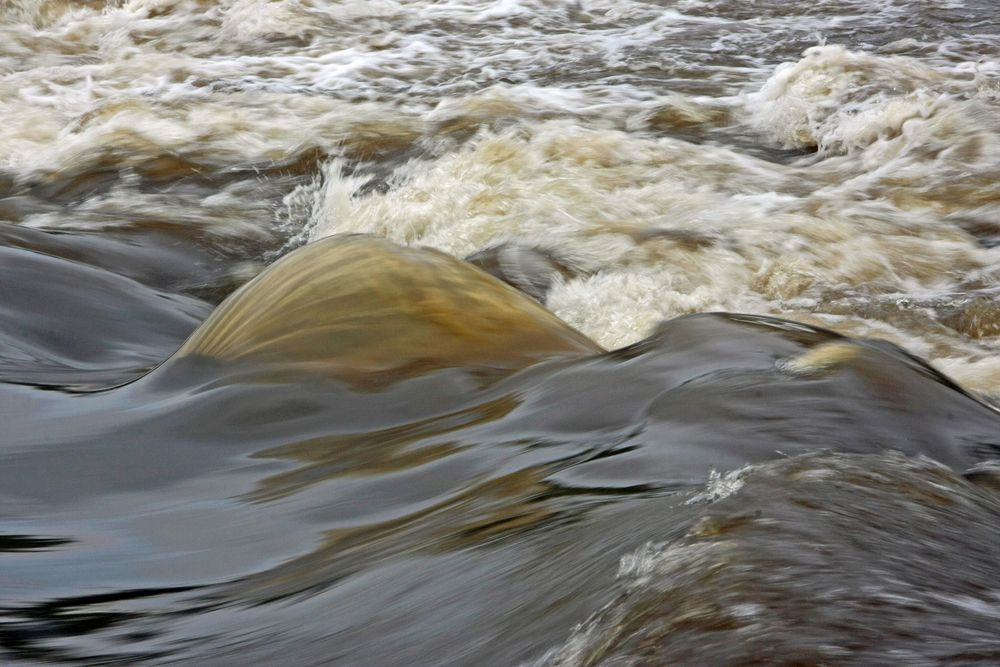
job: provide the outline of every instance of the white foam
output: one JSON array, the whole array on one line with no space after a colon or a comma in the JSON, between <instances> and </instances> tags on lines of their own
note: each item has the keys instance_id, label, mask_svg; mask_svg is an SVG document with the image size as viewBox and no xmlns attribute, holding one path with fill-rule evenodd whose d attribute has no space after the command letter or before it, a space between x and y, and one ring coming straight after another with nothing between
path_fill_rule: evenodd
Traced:
<instances>
[{"instance_id":1,"label":"white foam","mask_svg":"<svg viewBox=\"0 0 1000 667\"><path fill-rule=\"evenodd\" d=\"M553 312L612 349L645 337L660 320L693 311L722 310L806 316L800 309L810 303L821 313L832 289L848 293L859 288L885 294L929 296L958 290L960 281L994 262L996 253L979 247L962 231L931 216L911 215L880 202L858 201L847 186L826 188L822 199L794 194L803 183L828 177L818 165L790 168L755 160L726 149L692 145L672 139L650 139L615 130L594 130L564 121L546 121L497 134L485 133L465 147L433 161L415 162L399 172L399 184L388 192L341 198L337 215L316 213L312 238L343 232L375 233L402 243L430 245L462 257L502 241L542 246L579 271L581 276L553 286L547 302ZM942 333L925 342L920 334L896 332L917 353L937 351ZM864 316L834 325L878 334ZM344 186L334 176L327 187L342 193ZM685 244L684 233L702 241Z\"/></svg>"},{"instance_id":2,"label":"white foam","mask_svg":"<svg viewBox=\"0 0 1000 667\"><path fill-rule=\"evenodd\" d=\"M747 466L731 471L723 475L715 470L711 471L704 490L695 494L684 503L689 505L704 502L715 502L733 495L743 488L747 474L752 470L752 466Z\"/></svg>"}]
</instances>

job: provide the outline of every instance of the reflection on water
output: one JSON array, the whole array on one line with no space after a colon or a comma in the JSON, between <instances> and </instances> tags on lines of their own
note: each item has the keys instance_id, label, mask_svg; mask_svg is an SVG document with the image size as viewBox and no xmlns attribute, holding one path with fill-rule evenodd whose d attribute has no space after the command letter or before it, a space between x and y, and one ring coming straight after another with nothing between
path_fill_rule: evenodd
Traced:
<instances>
[{"instance_id":1,"label":"reflection on water","mask_svg":"<svg viewBox=\"0 0 1000 667\"><path fill-rule=\"evenodd\" d=\"M992 664L1000 662L1000 504L999 131L1000 24L991 2L818 2L453 0L226 0L0 1L0 662L94 664L747 664Z\"/></svg>"},{"instance_id":2,"label":"reflection on water","mask_svg":"<svg viewBox=\"0 0 1000 667\"><path fill-rule=\"evenodd\" d=\"M341 661L464 661L467 651L504 662L536 659L613 591L613 560L649 541L659 544L692 529L706 535L701 500L743 490L745 471L727 492L698 493L711 472L789 456L825 481L872 461L904 477L913 466L943 475L946 469L881 451L929 456L961 471L1000 452L1000 415L921 361L886 343L851 340L797 323L745 315L690 316L665 323L653 337L624 350L542 361L504 378L467 369L408 368L393 381L357 392L353 374L344 382L322 365L266 364L182 352L172 361L132 384L93 393L65 394L13 388L2 397L13 428L0 478L7 499L6 522L23 532L5 538L9 589L3 646L15 657L80 660L192 659L327 660L335 646ZM656 639L634 650L631 638L614 651L674 655L670 614L623 611L606 627L586 632L546 659L588 663L612 645L592 635L631 637L628 622ZM791 518L789 532L759 538L799 560L816 548L799 530L820 530L833 503L803 490L805 506L823 513ZM370 261L396 251L382 242L334 238L291 254L281 265L292 268L297 260L354 248ZM465 297L520 299L527 305L511 325L535 323L535 305L483 273L460 288ZM282 274L276 266L203 324L203 331L225 330L229 316ZM857 506L870 517L895 498L876 477L850 481L875 498ZM309 310L320 328L359 320L341 295L338 308ZM393 338L368 316L362 330L405 351L411 336ZM871 548L838 541L839 558L868 559ZM798 614L796 598L775 592L776 604L779 617ZM828 599L830 615L850 615L851 595ZM913 558L908 543L887 542L887 558ZM983 512L995 501L985 491L964 502ZM717 648L722 662L743 655L745 644ZM951 548L945 537L930 535L920 548ZM295 309L295 290L266 308ZM802 454L815 448L844 452L824 459ZM723 586L745 597L757 589L734 582ZM841 531L870 528L849 514ZM632 512L657 519L637 530ZM436 263L440 255L410 252L405 256ZM362 289L357 305L371 309L371 293ZM960 586L960 593L980 600L983 590ZM962 528L958 540L985 540ZM289 318L294 336L310 334ZM959 642L964 626L944 638ZM412 642L413 633L441 641ZM775 632L796 632L774 620ZM374 643L376 627L390 635ZM713 629L738 627L720 619ZM858 595L872 583L861 576ZM477 594L497 604L468 601ZM249 337L253 319L238 331ZM922 567L938 567L930 554Z\"/></svg>"}]
</instances>

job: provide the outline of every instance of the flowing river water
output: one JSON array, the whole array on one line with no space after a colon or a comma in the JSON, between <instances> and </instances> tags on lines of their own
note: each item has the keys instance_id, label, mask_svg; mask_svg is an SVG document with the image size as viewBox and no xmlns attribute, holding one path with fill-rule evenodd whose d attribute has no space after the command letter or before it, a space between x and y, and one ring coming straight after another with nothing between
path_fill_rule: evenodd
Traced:
<instances>
[{"instance_id":1,"label":"flowing river water","mask_svg":"<svg viewBox=\"0 0 1000 667\"><path fill-rule=\"evenodd\" d=\"M993 0L659 0L0 0L0 662L7 664L659 665L826 664L1000 664L1000 22Z\"/></svg>"}]
</instances>

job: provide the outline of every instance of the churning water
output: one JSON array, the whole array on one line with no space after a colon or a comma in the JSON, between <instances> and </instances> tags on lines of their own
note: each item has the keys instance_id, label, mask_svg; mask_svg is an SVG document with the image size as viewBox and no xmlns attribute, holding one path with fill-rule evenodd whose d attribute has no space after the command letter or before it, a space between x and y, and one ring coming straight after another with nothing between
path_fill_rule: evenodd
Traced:
<instances>
[{"instance_id":1,"label":"churning water","mask_svg":"<svg viewBox=\"0 0 1000 667\"><path fill-rule=\"evenodd\" d=\"M1000 661L1000 151L1000 16L993 0L756 0L673 0L0 0L0 663L357 665L996 664Z\"/></svg>"}]
</instances>

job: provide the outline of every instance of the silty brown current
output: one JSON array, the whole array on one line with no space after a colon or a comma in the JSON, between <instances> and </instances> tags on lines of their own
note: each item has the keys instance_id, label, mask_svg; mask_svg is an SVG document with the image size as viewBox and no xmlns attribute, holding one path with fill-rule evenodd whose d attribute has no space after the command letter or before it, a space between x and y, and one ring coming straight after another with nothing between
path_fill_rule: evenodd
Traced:
<instances>
[{"instance_id":1,"label":"silty brown current","mask_svg":"<svg viewBox=\"0 0 1000 667\"><path fill-rule=\"evenodd\" d=\"M392 2L132 0L101 2L18 0L0 5L0 656L5 664L663 664L823 663L992 664L1000 660L996 470L1000 432L997 187L1000 30L992 3L854 2L606 1Z\"/></svg>"}]
</instances>

